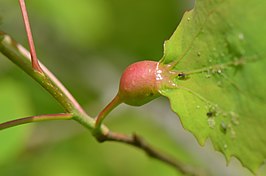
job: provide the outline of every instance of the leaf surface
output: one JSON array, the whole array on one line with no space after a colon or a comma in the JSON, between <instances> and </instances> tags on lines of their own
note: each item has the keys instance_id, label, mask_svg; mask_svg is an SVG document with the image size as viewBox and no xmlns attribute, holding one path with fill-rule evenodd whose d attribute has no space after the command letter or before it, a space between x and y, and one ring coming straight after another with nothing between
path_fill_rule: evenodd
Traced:
<instances>
[{"instance_id":1,"label":"leaf surface","mask_svg":"<svg viewBox=\"0 0 266 176\"><path fill-rule=\"evenodd\" d=\"M193 133L201 145L204 145L206 139L210 138L215 149L223 153L228 161L233 156L237 157L243 165L255 173L266 159L266 116L266 79L265 75L266 61L266 34L265 12L266 2L261 0L248 1L238 0L197 0L193 10L186 12L181 22L172 37L165 44L165 53L161 61L164 64L170 64L174 65L174 70L180 75L172 80L176 86L170 86L166 85L161 89L161 93L165 96L169 98L173 111L177 113L180 118L184 128Z\"/></svg>"}]
</instances>

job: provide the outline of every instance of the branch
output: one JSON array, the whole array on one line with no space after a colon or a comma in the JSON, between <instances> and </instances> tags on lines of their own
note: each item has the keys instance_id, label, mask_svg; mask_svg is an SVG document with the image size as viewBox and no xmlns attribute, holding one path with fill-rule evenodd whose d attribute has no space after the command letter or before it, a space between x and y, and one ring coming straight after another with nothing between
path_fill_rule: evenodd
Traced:
<instances>
[{"instance_id":1,"label":"branch","mask_svg":"<svg viewBox=\"0 0 266 176\"><path fill-rule=\"evenodd\" d=\"M156 159L165 163L173 167L177 170L181 172L182 174L190 176L204 176L208 174L204 171L200 169L189 166L180 161L179 161L167 154L163 153L147 143L144 139L136 134L134 134L131 136L124 135L124 134L109 132L107 135L97 138L99 142L112 141L123 143L133 146L142 150L149 156L152 158Z\"/></svg>"},{"instance_id":2,"label":"branch","mask_svg":"<svg viewBox=\"0 0 266 176\"><path fill-rule=\"evenodd\" d=\"M5 56L19 67L34 79L52 95L62 106L67 112L76 112L81 114L85 114L85 112L74 98L58 79L43 65L40 63L43 70L43 73L37 72L33 69L32 68L31 63L30 54L23 46L19 44L8 35L0 31L0 50Z\"/></svg>"},{"instance_id":3,"label":"branch","mask_svg":"<svg viewBox=\"0 0 266 176\"><path fill-rule=\"evenodd\" d=\"M37 56L34 44L34 41L32 35L30 24L28 16L26 7L25 2L24 0L19 0L19 2L22 14L25 27L27 35L28 41L30 47L31 59L32 63L32 67L37 71L41 73L42 73L42 70L38 62Z\"/></svg>"},{"instance_id":4,"label":"branch","mask_svg":"<svg viewBox=\"0 0 266 176\"><path fill-rule=\"evenodd\" d=\"M73 116L72 114L64 113L60 114L52 114L36 116L32 116L18 119L6 122L0 124L0 130L6 129L12 127L24 124L34 122L48 121L53 120L68 120L72 118Z\"/></svg>"},{"instance_id":5,"label":"branch","mask_svg":"<svg viewBox=\"0 0 266 176\"><path fill-rule=\"evenodd\" d=\"M43 87L54 97L56 101L60 103L67 113L73 113L73 119L80 123L85 127L92 131L95 125L95 121L92 117L88 116L84 110L70 93L63 85L45 66L40 63L44 73L37 72L33 69L31 65L30 54L25 48L14 40L8 35L0 31L0 52L3 54L11 61L24 71ZM109 132L108 128L102 125L98 132L105 134Z\"/></svg>"},{"instance_id":6,"label":"branch","mask_svg":"<svg viewBox=\"0 0 266 176\"><path fill-rule=\"evenodd\" d=\"M33 69L31 65L30 54L25 48L14 40L8 35L0 31L0 52L3 54L11 61L24 71L43 87L54 97L56 101L60 103L67 113L72 113L73 117L72 118L78 122L91 131L93 131L95 124L95 120L86 113L76 100L70 93L63 85L45 66L40 63L44 73L37 72ZM103 134L107 134L109 130L106 126L102 125L100 129L99 128L99 133Z\"/></svg>"}]
</instances>

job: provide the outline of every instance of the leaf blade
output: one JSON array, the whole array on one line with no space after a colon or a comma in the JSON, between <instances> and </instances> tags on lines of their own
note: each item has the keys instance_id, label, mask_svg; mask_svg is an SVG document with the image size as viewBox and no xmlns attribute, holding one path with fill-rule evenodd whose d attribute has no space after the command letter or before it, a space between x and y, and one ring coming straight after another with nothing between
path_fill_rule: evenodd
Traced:
<instances>
[{"instance_id":1,"label":"leaf blade","mask_svg":"<svg viewBox=\"0 0 266 176\"><path fill-rule=\"evenodd\" d=\"M185 74L188 79L174 79L177 88L164 87L161 91L163 95L169 98L173 110L179 115L184 128L192 132L200 144L204 144L207 138L210 138L215 149L222 152L228 160L233 156L237 157L242 163L246 167L255 172L264 161L266 157L266 141L264 135L266 132L264 128L266 121L264 117L266 101L264 90L266 90L265 77L263 73L263 69L266 65L264 52L266 40L263 32L258 29L253 27L257 24L261 24L261 28L265 29L266 24L263 24L263 15L256 17L251 13L261 14L265 13L262 7L256 4L266 3L261 1L243 3L243 1L236 0L232 1L218 0L201 1L199 0L192 11L186 13L174 34L165 45L165 53L161 61L164 64L176 62L175 69ZM239 17L247 20L239 20Z\"/></svg>"}]
</instances>

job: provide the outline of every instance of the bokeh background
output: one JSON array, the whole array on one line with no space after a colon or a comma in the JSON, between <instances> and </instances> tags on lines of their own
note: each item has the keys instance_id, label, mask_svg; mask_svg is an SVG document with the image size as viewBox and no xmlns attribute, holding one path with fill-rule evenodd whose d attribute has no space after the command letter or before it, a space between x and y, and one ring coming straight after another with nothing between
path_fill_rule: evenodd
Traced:
<instances>
[{"instance_id":1,"label":"bokeh background","mask_svg":"<svg viewBox=\"0 0 266 176\"><path fill-rule=\"evenodd\" d=\"M169 38L176 28L185 10L192 7L193 2L186 0L77 0L45 0L31 1L26 1L31 22L38 57L65 85L91 116L95 116L113 97L117 91L120 75L127 65L140 60L159 60L163 54L163 42ZM182 175L169 166L148 157L141 151L126 145L114 143L98 144L88 131L74 121L58 121L24 125L1 131L0 136L0 175L7 176L91 176L118 176L122 175L133 176L138 175L173 176ZM129 133L135 132L145 137L149 142L186 163L201 167L218 176L231 175L251 175L247 169L242 168L240 163L234 158L228 167L224 158L220 153L215 152L209 142L203 147L199 146L194 137L188 132L183 129L177 116L171 112L168 101L164 98L160 98L144 106L137 108L124 105L119 106L107 119L106 124L114 131ZM62 109L47 92L18 68L0 54L0 122L20 117L62 112ZM0 0L0 30L7 33L27 48L27 40L17 0Z\"/></svg>"}]
</instances>

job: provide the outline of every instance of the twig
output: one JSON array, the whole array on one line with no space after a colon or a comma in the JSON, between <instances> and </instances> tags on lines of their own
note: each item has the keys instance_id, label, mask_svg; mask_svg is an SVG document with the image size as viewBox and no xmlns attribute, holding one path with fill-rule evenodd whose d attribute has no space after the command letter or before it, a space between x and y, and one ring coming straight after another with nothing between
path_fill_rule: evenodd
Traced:
<instances>
[{"instance_id":1,"label":"twig","mask_svg":"<svg viewBox=\"0 0 266 176\"><path fill-rule=\"evenodd\" d=\"M25 27L27 35L29 45L30 49L32 65L33 69L41 73L42 73L42 70L38 62L38 60L35 48L34 41L32 35L30 24L28 16L26 7L25 2L24 0L19 0L19 2L22 14Z\"/></svg>"},{"instance_id":2,"label":"twig","mask_svg":"<svg viewBox=\"0 0 266 176\"><path fill-rule=\"evenodd\" d=\"M143 138L136 134L134 134L131 136L124 135L124 134L109 132L107 135L99 137L98 141L102 142L109 141L113 141L127 144L133 146L142 150L149 156L152 158L156 159L165 163L173 167L180 172L185 175L192 176L202 176L206 175L205 171L202 170L191 166L189 166L180 161L177 160L169 155L166 154L156 149L147 143Z\"/></svg>"},{"instance_id":3,"label":"twig","mask_svg":"<svg viewBox=\"0 0 266 176\"><path fill-rule=\"evenodd\" d=\"M67 112L73 112L81 114L86 114L85 112L79 104L75 99L59 80L43 65L40 63L42 65L43 73L41 74L37 73L32 69L31 62L29 56L30 55L28 51L21 45L14 40L8 35L3 32L0 31L0 51L10 60L24 71L30 76L34 79L52 95L62 106L66 111Z\"/></svg>"},{"instance_id":4,"label":"twig","mask_svg":"<svg viewBox=\"0 0 266 176\"><path fill-rule=\"evenodd\" d=\"M17 119L6 122L0 124L0 130L6 129L12 127L24 124L34 122L48 121L53 120L68 120L72 118L73 116L72 114L64 113L60 114L51 114L45 115L33 116Z\"/></svg>"}]
</instances>

